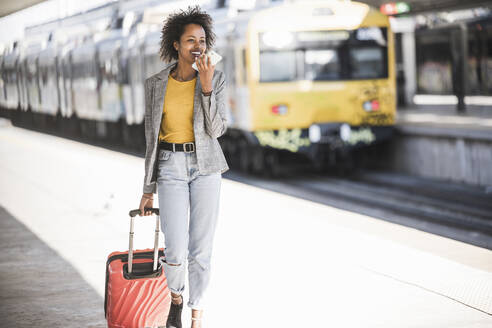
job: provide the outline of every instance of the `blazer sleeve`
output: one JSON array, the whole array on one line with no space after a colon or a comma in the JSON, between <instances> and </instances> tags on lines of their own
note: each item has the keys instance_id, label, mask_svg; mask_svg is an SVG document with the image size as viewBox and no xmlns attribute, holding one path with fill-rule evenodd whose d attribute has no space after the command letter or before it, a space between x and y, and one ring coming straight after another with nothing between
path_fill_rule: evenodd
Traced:
<instances>
[{"instance_id":1,"label":"blazer sleeve","mask_svg":"<svg viewBox=\"0 0 492 328\"><path fill-rule=\"evenodd\" d=\"M156 193L156 183L154 182L147 184L147 181L149 181L149 175L153 174L152 170L150 160L151 162L151 155L153 144L154 139L152 125L152 108L153 86L150 78L145 80L144 86L145 98L145 104L144 125L146 145L145 158L145 171L143 189L143 193Z\"/></svg>"},{"instance_id":2,"label":"blazer sleeve","mask_svg":"<svg viewBox=\"0 0 492 328\"><path fill-rule=\"evenodd\" d=\"M225 106L226 90L225 74L220 71L211 95L207 97L200 92L202 98L201 102L204 115L205 131L213 138L217 138L223 135L227 129L227 123Z\"/></svg>"}]
</instances>

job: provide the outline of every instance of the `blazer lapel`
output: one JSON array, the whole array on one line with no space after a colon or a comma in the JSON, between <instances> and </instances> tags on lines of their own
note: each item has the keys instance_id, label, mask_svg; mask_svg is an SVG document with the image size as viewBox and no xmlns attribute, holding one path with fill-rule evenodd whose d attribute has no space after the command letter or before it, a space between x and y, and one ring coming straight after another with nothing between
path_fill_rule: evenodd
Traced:
<instances>
[{"instance_id":1,"label":"blazer lapel","mask_svg":"<svg viewBox=\"0 0 492 328\"><path fill-rule=\"evenodd\" d=\"M154 94L155 94L152 114L154 118L153 120L154 124L154 128L157 127L155 126L160 127L160 125L163 113L163 106L167 83L167 77L163 80L156 80Z\"/></svg>"}]
</instances>

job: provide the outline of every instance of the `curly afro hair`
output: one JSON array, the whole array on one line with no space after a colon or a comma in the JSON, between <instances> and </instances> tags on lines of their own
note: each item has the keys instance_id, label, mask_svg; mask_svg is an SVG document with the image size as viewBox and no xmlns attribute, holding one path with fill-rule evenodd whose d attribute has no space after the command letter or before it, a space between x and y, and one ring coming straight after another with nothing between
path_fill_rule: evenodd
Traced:
<instances>
[{"instance_id":1,"label":"curly afro hair","mask_svg":"<svg viewBox=\"0 0 492 328\"><path fill-rule=\"evenodd\" d=\"M178 59L178 53L173 45L174 41L180 42L180 36L184 33L184 29L187 24L196 24L202 26L205 32L207 49L211 49L215 42L216 37L212 27L213 21L210 15L200 9L198 5L193 7L189 6L186 10L181 10L168 16L161 31L161 40L159 54L162 61L169 62L174 59Z\"/></svg>"}]
</instances>

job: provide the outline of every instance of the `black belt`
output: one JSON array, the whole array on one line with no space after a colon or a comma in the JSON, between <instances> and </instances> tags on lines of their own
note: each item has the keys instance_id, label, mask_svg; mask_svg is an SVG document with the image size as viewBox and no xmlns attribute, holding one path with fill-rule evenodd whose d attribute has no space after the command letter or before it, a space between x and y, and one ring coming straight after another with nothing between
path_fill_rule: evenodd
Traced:
<instances>
[{"instance_id":1,"label":"black belt","mask_svg":"<svg viewBox=\"0 0 492 328\"><path fill-rule=\"evenodd\" d=\"M195 151L195 146L194 142L189 142L181 144L180 143L176 143L160 142L159 145L159 149L168 150L170 150L174 152L178 151L182 151L186 153L196 152Z\"/></svg>"}]
</instances>

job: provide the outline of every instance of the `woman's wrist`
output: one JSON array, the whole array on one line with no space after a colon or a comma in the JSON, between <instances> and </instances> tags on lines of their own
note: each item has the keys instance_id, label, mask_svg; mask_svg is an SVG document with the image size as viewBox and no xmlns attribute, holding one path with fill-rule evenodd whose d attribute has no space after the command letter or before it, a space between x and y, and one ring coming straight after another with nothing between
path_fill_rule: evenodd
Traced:
<instances>
[{"instance_id":1,"label":"woman's wrist","mask_svg":"<svg viewBox=\"0 0 492 328\"><path fill-rule=\"evenodd\" d=\"M153 194L143 194L143 196L142 197L146 199L153 199Z\"/></svg>"},{"instance_id":2,"label":"woman's wrist","mask_svg":"<svg viewBox=\"0 0 492 328\"><path fill-rule=\"evenodd\" d=\"M212 92L213 90L211 81L203 81L202 85L201 86L201 90L203 94L208 94Z\"/></svg>"},{"instance_id":3,"label":"woman's wrist","mask_svg":"<svg viewBox=\"0 0 492 328\"><path fill-rule=\"evenodd\" d=\"M202 94L205 96L210 96L211 95L213 90L211 90L207 92L206 93L203 89L202 91Z\"/></svg>"}]
</instances>

